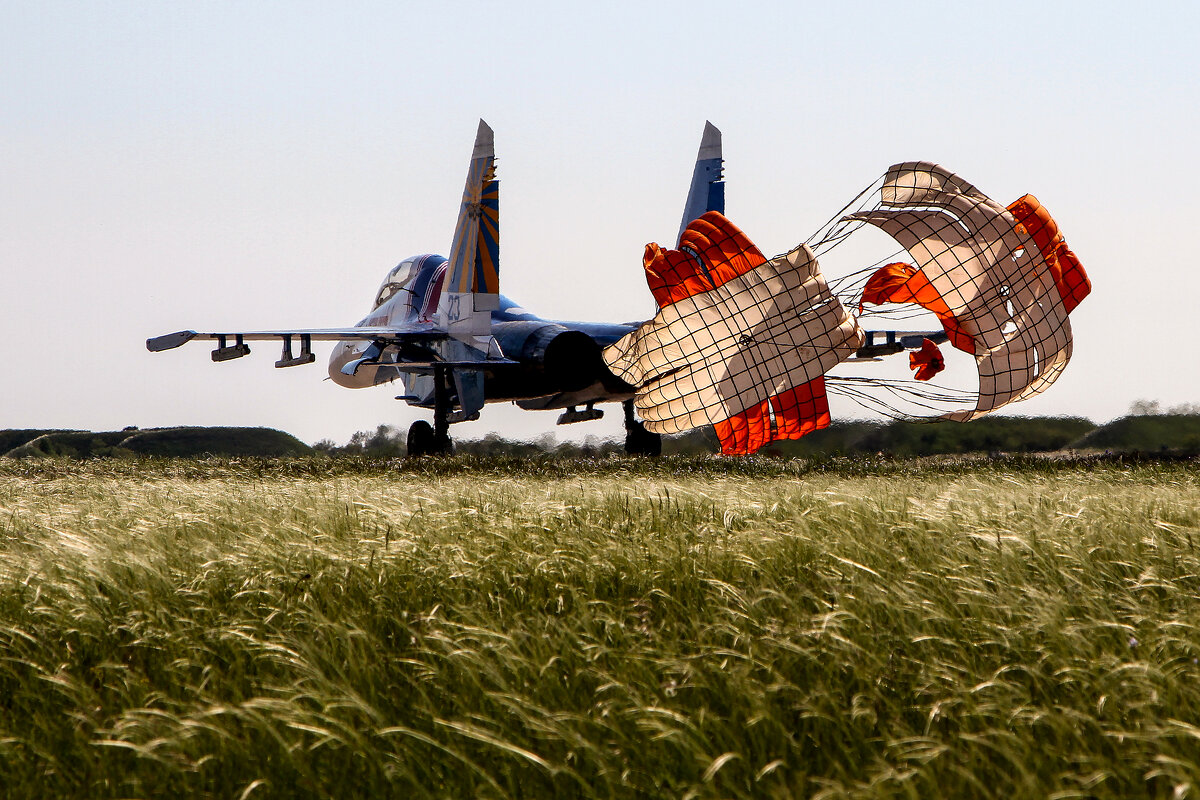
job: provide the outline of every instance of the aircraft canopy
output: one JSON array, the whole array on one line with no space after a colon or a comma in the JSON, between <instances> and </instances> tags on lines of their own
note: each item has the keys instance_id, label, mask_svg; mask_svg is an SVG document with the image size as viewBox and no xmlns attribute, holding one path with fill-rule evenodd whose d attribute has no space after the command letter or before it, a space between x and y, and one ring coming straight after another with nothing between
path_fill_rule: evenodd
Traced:
<instances>
[{"instance_id":1,"label":"aircraft canopy","mask_svg":"<svg viewBox=\"0 0 1200 800\"><path fill-rule=\"evenodd\" d=\"M382 284L375 300L374 308L378 307L389 300L400 290L408 288L416 276L418 271L417 258L410 258L400 263L389 272Z\"/></svg>"}]
</instances>

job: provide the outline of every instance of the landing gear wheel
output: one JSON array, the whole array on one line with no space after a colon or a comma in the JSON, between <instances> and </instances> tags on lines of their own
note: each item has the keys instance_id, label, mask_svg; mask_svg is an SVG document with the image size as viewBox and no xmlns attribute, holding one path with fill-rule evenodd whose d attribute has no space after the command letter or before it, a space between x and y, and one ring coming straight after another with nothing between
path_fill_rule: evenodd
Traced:
<instances>
[{"instance_id":1,"label":"landing gear wheel","mask_svg":"<svg viewBox=\"0 0 1200 800\"><path fill-rule=\"evenodd\" d=\"M432 426L424 420L418 420L410 426L407 438L407 452L409 456L422 456L432 454L434 450L435 434Z\"/></svg>"},{"instance_id":2,"label":"landing gear wheel","mask_svg":"<svg viewBox=\"0 0 1200 800\"><path fill-rule=\"evenodd\" d=\"M431 452L432 455L441 455L446 456L453 455L454 451L453 440L447 435L437 436L435 435Z\"/></svg>"},{"instance_id":3,"label":"landing gear wheel","mask_svg":"<svg viewBox=\"0 0 1200 800\"><path fill-rule=\"evenodd\" d=\"M625 443L625 450L628 455L642 455L656 457L661 455L662 447L662 440L659 434L647 431L643 423L635 418L633 400L625 400L623 405L625 428L627 432Z\"/></svg>"},{"instance_id":4,"label":"landing gear wheel","mask_svg":"<svg viewBox=\"0 0 1200 800\"><path fill-rule=\"evenodd\" d=\"M451 455L454 451L452 439L446 434L437 435L434 426L423 420L418 420L410 426L407 439L407 455L416 457L430 455Z\"/></svg>"},{"instance_id":5,"label":"landing gear wheel","mask_svg":"<svg viewBox=\"0 0 1200 800\"><path fill-rule=\"evenodd\" d=\"M635 422L627 427L627 433L625 441L625 450L628 455L641 455L655 457L660 456L662 451L662 440L659 434L647 431L642 422Z\"/></svg>"}]
</instances>

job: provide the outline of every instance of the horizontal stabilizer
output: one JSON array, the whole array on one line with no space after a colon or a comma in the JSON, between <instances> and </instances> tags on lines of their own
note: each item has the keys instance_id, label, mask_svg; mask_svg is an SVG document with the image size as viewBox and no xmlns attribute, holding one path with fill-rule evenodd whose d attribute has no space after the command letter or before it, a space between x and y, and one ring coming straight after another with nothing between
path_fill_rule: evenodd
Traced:
<instances>
[{"instance_id":1,"label":"horizontal stabilizer","mask_svg":"<svg viewBox=\"0 0 1200 800\"><path fill-rule=\"evenodd\" d=\"M928 339L936 344L944 343L948 341L948 335L943 331L936 331L934 332L921 332L905 334L900 337L900 343L907 349L918 349L922 347L923 340Z\"/></svg>"},{"instance_id":2,"label":"horizontal stabilizer","mask_svg":"<svg viewBox=\"0 0 1200 800\"><path fill-rule=\"evenodd\" d=\"M865 339L863 345L858 348L855 355L859 360L876 358L901 352L921 348L924 340L928 339L937 344L946 342L949 336L943 331L911 332L893 331L865 331Z\"/></svg>"}]
</instances>

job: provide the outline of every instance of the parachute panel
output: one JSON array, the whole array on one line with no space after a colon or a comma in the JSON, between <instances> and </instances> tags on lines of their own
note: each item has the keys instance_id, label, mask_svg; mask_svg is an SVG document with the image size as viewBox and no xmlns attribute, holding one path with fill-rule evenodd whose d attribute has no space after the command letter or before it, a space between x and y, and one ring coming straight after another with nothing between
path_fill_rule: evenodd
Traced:
<instances>
[{"instance_id":1,"label":"parachute panel","mask_svg":"<svg viewBox=\"0 0 1200 800\"><path fill-rule=\"evenodd\" d=\"M878 207L846 216L845 220L872 224L889 234L911 255L919 270L892 263L880 269L867 281L861 302L913 302L937 314L954 346L975 355L979 374L979 393L975 408L952 412L946 417L965 421L1042 392L1061 374L1071 356L1071 334L1067 313L1091 290L1082 266L1063 240L1054 221L1030 195L1023 198L1010 211L942 167L925 162L910 162L892 167L885 175Z\"/></svg>"},{"instance_id":2,"label":"parachute panel","mask_svg":"<svg viewBox=\"0 0 1200 800\"><path fill-rule=\"evenodd\" d=\"M1027 233L1034 241L1051 272L1063 303L1069 314L1091 291L1091 284L1079 260L1067 245L1054 220L1049 213L1033 195L1027 194L1007 207L1016 220L1018 233Z\"/></svg>"},{"instance_id":3,"label":"parachute panel","mask_svg":"<svg viewBox=\"0 0 1200 800\"><path fill-rule=\"evenodd\" d=\"M684 231L680 250L665 250L654 244L647 246L645 261L648 283L661 308L656 317L605 350L605 359L615 374L636 387L634 403L650 431L667 434L713 423L726 453L752 452L770 440L797 437L829 423L822 378L825 372L854 353L865 338L861 329L830 290L811 251L805 245L768 261L739 228L717 212L708 212Z\"/></svg>"},{"instance_id":4,"label":"parachute panel","mask_svg":"<svg viewBox=\"0 0 1200 800\"><path fill-rule=\"evenodd\" d=\"M953 346L975 356L975 338L957 318L937 290L923 273L911 265L903 263L892 263L880 268L866 283L860 303L882 304L887 303L914 303L934 313L942 324L949 340Z\"/></svg>"}]
</instances>

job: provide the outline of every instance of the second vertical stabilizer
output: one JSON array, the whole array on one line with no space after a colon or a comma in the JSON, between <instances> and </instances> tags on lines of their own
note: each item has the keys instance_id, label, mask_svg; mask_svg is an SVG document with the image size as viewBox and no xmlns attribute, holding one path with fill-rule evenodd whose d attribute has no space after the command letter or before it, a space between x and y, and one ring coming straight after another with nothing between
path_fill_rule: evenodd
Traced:
<instances>
[{"instance_id":1,"label":"second vertical stabilizer","mask_svg":"<svg viewBox=\"0 0 1200 800\"><path fill-rule=\"evenodd\" d=\"M723 164L721 132L710 122L706 122L678 235L677 242L681 240L684 232L690 223L710 211L725 212L725 200L722 168Z\"/></svg>"}]
</instances>

